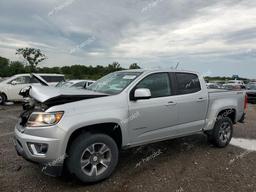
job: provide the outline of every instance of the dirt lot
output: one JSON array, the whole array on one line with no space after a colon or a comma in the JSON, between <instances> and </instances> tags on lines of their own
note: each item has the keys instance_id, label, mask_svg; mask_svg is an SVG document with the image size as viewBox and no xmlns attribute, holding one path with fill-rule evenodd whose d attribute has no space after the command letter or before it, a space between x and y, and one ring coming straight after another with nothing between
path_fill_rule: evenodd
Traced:
<instances>
[{"instance_id":1,"label":"dirt lot","mask_svg":"<svg viewBox=\"0 0 256 192\"><path fill-rule=\"evenodd\" d=\"M117 169L110 179L100 183L92 185L84 185L71 178L54 178L43 175L38 166L25 161L21 157L17 156L12 143L12 133L19 114L22 109L19 105L11 106L0 106L0 191L68 191L93 191L97 192L110 191L174 191L178 192L193 191L197 192L202 191L256 191L256 152L248 153L244 150L231 145L224 149L218 149L208 144L205 135L199 135L162 142L143 147L137 148L122 152L120 156L120 161ZM239 138L243 138L256 139L256 105L250 105L248 111L247 119L245 124L238 124L235 128L234 137Z\"/></svg>"}]
</instances>

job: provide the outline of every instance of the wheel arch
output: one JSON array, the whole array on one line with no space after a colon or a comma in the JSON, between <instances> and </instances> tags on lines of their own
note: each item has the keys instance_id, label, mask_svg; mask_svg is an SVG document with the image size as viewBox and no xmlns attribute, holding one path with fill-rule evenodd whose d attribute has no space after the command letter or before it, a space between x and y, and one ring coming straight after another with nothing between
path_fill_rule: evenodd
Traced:
<instances>
[{"instance_id":1,"label":"wheel arch","mask_svg":"<svg viewBox=\"0 0 256 192\"><path fill-rule=\"evenodd\" d=\"M3 94L7 100L7 94L5 92L1 91L0 90L0 94Z\"/></svg>"},{"instance_id":2,"label":"wheel arch","mask_svg":"<svg viewBox=\"0 0 256 192\"><path fill-rule=\"evenodd\" d=\"M218 113L216 117L217 119L223 117L229 117L234 125L236 122L236 113L237 113L235 108L229 108L227 109L223 109L220 111Z\"/></svg>"},{"instance_id":3,"label":"wheel arch","mask_svg":"<svg viewBox=\"0 0 256 192\"><path fill-rule=\"evenodd\" d=\"M0 94L3 94L5 98L6 102L8 99L7 94L4 93L6 92L0 91Z\"/></svg>"},{"instance_id":4,"label":"wheel arch","mask_svg":"<svg viewBox=\"0 0 256 192\"><path fill-rule=\"evenodd\" d=\"M72 132L69 137L66 146L66 153L68 153L68 151L73 141L80 135L85 132L96 133L102 133L107 135L114 139L114 140L117 144L118 148L121 149L123 144L122 131L120 125L116 123L112 122L106 122L108 123L103 123L88 125L77 129Z\"/></svg>"}]
</instances>

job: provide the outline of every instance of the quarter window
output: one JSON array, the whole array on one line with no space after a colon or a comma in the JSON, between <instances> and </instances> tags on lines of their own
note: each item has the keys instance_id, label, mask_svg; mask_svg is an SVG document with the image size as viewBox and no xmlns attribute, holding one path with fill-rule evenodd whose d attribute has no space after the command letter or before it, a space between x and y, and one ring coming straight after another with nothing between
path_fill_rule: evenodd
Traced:
<instances>
[{"instance_id":1,"label":"quarter window","mask_svg":"<svg viewBox=\"0 0 256 192\"><path fill-rule=\"evenodd\" d=\"M201 90L200 82L198 76L196 74L186 73L176 73L177 85L177 94L188 94L197 92Z\"/></svg>"},{"instance_id":2,"label":"quarter window","mask_svg":"<svg viewBox=\"0 0 256 192\"><path fill-rule=\"evenodd\" d=\"M171 95L170 82L169 77L167 73L159 73L155 74L152 74L144 78L136 87L137 88L146 88L150 90L151 92L151 97L154 98L160 97L169 96Z\"/></svg>"}]
</instances>

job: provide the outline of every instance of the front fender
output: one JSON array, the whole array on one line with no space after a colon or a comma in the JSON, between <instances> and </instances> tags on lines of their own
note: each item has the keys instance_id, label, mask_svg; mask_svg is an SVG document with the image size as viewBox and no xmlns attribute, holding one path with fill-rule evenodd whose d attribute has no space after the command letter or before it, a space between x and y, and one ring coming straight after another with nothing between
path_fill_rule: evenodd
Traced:
<instances>
[{"instance_id":1,"label":"front fender","mask_svg":"<svg viewBox=\"0 0 256 192\"><path fill-rule=\"evenodd\" d=\"M63 138L63 149L62 147L63 154L65 153L68 143L69 140L72 134L78 129L87 127L99 124L108 123L113 123L119 125L121 130L122 140L122 146L126 145L128 142L128 138L125 136L128 135L127 130L127 123L123 122L127 122L122 119L126 119L128 115L128 112L126 113L122 110L117 111L104 111L104 113L99 112L97 113L90 113L78 114L74 116L66 116L60 123L59 127L65 130L66 134L65 133L65 138Z\"/></svg>"}]
</instances>

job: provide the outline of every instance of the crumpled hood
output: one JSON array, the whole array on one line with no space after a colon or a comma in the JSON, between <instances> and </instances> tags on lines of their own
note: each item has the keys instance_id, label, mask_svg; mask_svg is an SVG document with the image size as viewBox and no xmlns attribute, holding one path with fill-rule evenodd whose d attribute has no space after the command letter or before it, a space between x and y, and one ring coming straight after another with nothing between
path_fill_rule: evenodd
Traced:
<instances>
[{"instance_id":1,"label":"crumpled hood","mask_svg":"<svg viewBox=\"0 0 256 192\"><path fill-rule=\"evenodd\" d=\"M45 104L49 106L52 106L66 103L71 102L87 99L95 98L99 97L108 96L108 94L100 93L88 90L81 89L63 88L59 88L47 86L39 86L33 85L29 90L29 96L36 100L37 101Z\"/></svg>"}]
</instances>

